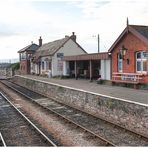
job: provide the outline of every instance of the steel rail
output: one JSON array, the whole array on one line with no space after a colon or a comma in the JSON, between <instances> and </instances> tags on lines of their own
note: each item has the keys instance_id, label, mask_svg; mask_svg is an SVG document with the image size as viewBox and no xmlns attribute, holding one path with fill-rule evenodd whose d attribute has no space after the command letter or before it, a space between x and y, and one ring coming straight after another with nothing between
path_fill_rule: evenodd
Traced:
<instances>
[{"instance_id":1,"label":"steel rail","mask_svg":"<svg viewBox=\"0 0 148 148\"><path fill-rule=\"evenodd\" d=\"M39 134L45 138L52 146L57 147L57 145L46 136L38 127L25 116L20 110L16 107L15 106L4 94L0 92L0 96L1 94L3 98L8 102L10 102L8 103L12 105L10 106L13 106L18 113L21 114L22 117L32 126L37 130Z\"/></svg>"},{"instance_id":2,"label":"steel rail","mask_svg":"<svg viewBox=\"0 0 148 148\"><path fill-rule=\"evenodd\" d=\"M116 145L102 137L89 130L81 125L67 118L63 115L62 115L55 111L44 106L43 106L40 104L36 102L38 105L46 109L47 110L51 111L52 113L56 114L56 115L61 117L69 123L71 123L75 125L77 126L75 127L78 127L82 129L86 132L90 133L95 137L96 137L100 139L106 143L106 146L116 146Z\"/></svg>"},{"instance_id":3,"label":"steel rail","mask_svg":"<svg viewBox=\"0 0 148 148\"><path fill-rule=\"evenodd\" d=\"M130 129L125 128L125 127L118 124L112 121L110 121L102 117L99 117L95 115L88 112L83 111L76 107L70 105L64 102L64 104L64 105L69 107L70 108L75 109L83 113L87 114L91 116L99 119L114 126L114 127L118 127L128 132L130 132L134 134L139 136L141 138L142 137L148 139L148 136L141 133L136 132ZM62 105L63 105L63 103L62 103L59 101L55 100L55 99L50 97L52 100Z\"/></svg>"},{"instance_id":4,"label":"steel rail","mask_svg":"<svg viewBox=\"0 0 148 148\"><path fill-rule=\"evenodd\" d=\"M144 138L148 139L148 136L141 133L138 133L130 129L128 129L122 126L117 124L112 121L109 121L105 119L102 117L98 117L90 113L86 112L83 111L64 102L65 103L61 103L60 101L55 100L55 99L50 97L50 99L62 105L65 105L73 109L79 110L79 111L94 117L99 119L112 125L120 128L128 132L130 132L137 135L138 136L140 137L138 138ZM20 91L9 85L9 86L6 84L2 82L3 84L19 93L28 98L32 100L31 101L35 102L35 103L44 108L49 110L49 108L47 108L44 106L43 106L37 102L29 96L25 94ZM23 87L17 84L14 85L18 85L19 87ZM33 92L33 91L28 89L28 90ZM43 96L45 95L41 94L39 95L43 95ZM11 81L10 83L12 83ZM27 89L26 87L25 89ZM36 91L35 93L37 93Z\"/></svg>"},{"instance_id":5,"label":"steel rail","mask_svg":"<svg viewBox=\"0 0 148 148\"><path fill-rule=\"evenodd\" d=\"M6 144L3 137L1 131L0 133L0 138L2 141L3 146L6 147Z\"/></svg>"},{"instance_id":6,"label":"steel rail","mask_svg":"<svg viewBox=\"0 0 148 148\"><path fill-rule=\"evenodd\" d=\"M138 138L143 138L141 137L148 139L148 136L141 133L136 132L130 129L128 129L118 124L113 122L114 121L110 121L106 119L105 119L102 117L94 116L96 115L80 110L80 109L70 105L64 102L65 103L61 103L61 102L54 99L55 98L50 97L50 99L62 105L65 105L69 107L74 109L79 110L79 111L92 116L96 118L98 118L103 121L113 125L114 126L121 128L122 128L122 129L137 135L140 137ZM30 99L34 102L38 104L37 102L33 100L30 96L28 96L20 91L16 89L13 87L9 86L6 84L2 82L3 84L19 93L26 97ZM17 84L14 84L20 86L21 87L23 86L21 86ZM33 91L28 89L28 90L33 92ZM26 90L27 88L24 87ZM44 94L39 94L42 95ZM12 83L11 81L10 83ZM35 93L37 93L36 91ZM47 97L46 95L45 97ZM42 106L41 104L40 106Z\"/></svg>"},{"instance_id":7,"label":"steel rail","mask_svg":"<svg viewBox=\"0 0 148 148\"><path fill-rule=\"evenodd\" d=\"M67 118L53 110L48 108L44 106L43 106L30 97L18 90L13 87L13 89L11 86L7 86L9 87L22 95L30 99L30 100L38 105L43 108L49 111L50 111L58 116L60 116L61 117L69 123L71 122L73 124L77 127L81 128L82 129L86 132L90 133L91 134L95 137L99 138L100 139L106 143L106 146L116 146L116 145L102 137L87 129L79 124L78 124L75 122Z\"/></svg>"}]
</instances>

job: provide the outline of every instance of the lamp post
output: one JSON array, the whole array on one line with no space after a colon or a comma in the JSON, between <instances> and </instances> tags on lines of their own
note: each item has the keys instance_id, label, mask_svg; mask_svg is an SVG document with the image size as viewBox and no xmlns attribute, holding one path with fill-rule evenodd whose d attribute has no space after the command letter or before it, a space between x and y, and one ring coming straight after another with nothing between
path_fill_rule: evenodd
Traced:
<instances>
[{"instance_id":1,"label":"lamp post","mask_svg":"<svg viewBox=\"0 0 148 148\"><path fill-rule=\"evenodd\" d=\"M120 50L120 53L123 60L124 60L124 56L126 55L127 50L128 49L124 47L124 46L123 44Z\"/></svg>"}]
</instances>

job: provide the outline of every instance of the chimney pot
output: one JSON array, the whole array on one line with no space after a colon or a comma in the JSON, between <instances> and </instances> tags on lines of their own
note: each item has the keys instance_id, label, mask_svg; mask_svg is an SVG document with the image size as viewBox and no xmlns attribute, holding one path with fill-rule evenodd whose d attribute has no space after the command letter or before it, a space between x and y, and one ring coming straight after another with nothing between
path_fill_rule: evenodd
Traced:
<instances>
[{"instance_id":1,"label":"chimney pot","mask_svg":"<svg viewBox=\"0 0 148 148\"><path fill-rule=\"evenodd\" d=\"M40 35L39 42L39 46L42 46L42 39Z\"/></svg>"},{"instance_id":2,"label":"chimney pot","mask_svg":"<svg viewBox=\"0 0 148 148\"><path fill-rule=\"evenodd\" d=\"M72 32L71 38L75 43L76 41L76 37L75 32Z\"/></svg>"}]
</instances>

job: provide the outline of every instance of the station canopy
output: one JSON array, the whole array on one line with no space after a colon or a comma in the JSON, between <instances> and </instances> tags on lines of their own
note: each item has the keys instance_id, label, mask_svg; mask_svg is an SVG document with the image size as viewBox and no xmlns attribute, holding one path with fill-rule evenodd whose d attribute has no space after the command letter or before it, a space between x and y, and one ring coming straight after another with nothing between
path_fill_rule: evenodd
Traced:
<instances>
[{"instance_id":1,"label":"station canopy","mask_svg":"<svg viewBox=\"0 0 148 148\"><path fill-rule=\"evenodd\" d=\"M108 52L103 52L101 53L84 54L80 55L68 56L64 56L63 60L68 61L75 61L90 60L105 60L109 59L109 55Z\"/></svg>"}]
</instances>

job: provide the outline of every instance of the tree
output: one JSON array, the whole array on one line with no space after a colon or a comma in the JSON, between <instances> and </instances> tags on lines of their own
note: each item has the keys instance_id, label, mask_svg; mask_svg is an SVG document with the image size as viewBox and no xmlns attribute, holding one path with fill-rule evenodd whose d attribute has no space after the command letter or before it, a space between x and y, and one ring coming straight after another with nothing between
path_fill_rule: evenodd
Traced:
<instances>
[{"instance_id":1,"label":"tree","mask_svg":"<svg viewBox=\"0 0 148 148\"><path fill-rule=\"evenodd\" d=\"M10 69L11 67L13 71L18 70L19 70L20 66L20 63L18 62L16 63L14 63L9 66Z\"/></svg>"}]
</instances>

